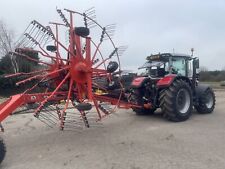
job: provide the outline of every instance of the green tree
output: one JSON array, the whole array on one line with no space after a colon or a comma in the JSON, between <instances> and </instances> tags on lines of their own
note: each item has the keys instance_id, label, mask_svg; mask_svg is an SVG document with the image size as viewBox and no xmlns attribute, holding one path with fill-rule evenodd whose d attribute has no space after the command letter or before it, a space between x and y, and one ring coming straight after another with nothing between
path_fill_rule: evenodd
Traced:
<instances>
[{"instance_id":1,"label":"green tree","mask_svg":"<svg viewBox=\"0 0 225 169\"><path fill-rule=\"evenodd\" d=\"M24 57L22 57L18 55L17 57L16 55L16 60L18 64L19 71L22 72L30 72L35 70L38 69L39 65L38 66L38 62L35 62L28 59ZM31 51L21 51L23 52L19 52L21 53L27 56L28 56L33 59L38 60L39 60L39 57L37 52Z\"/></svg>"},{"instance_id":2,"label":"green tree","mask_svg":"<svg viewBox=\"0 0 225 169\"><path fill-rule=\"evenodd\" d=\"M0 21L0 56L5 57L8 57L8 59L6 59L4 58L3 61L8 60L6 61L10 61L11 65L10 67L12 68L14 73L18 72L18 67L15 56L11 55L9 55L9 52L14 50L13 39L14 39L14 35L13 31L8 29L6 25L3 21Z\"/></svg>"},{"instance_id":3,"label":"green tree","mask_svg":"<svg viewBox=\"0 0 225 169\"><path fill-rule=\"evenodd\" d=\"M0 21L0 56L3 56L1 57L0 58L0 74L8 74L20 72L29 72L33 71L38 68L38 63L36 62L31 61L24 57L19 56L21 55L10 54L10 52L15 50L15 47L13 42L14 40L14 35L13 31L8 29L6 25L3 21ZM39 60L39 58L38 53L31 50L23 50L19 53L21 53L30 57L31 58L38 60Z\"/></svg>"}]
</instances>

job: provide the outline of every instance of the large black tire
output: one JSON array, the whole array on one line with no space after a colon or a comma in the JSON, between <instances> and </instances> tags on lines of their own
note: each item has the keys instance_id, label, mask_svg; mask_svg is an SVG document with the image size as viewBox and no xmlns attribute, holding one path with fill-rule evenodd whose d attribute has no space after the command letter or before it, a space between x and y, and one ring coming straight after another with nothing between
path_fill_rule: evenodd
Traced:
<instances>
[{"instance_id":1,"label":"large black tire","mask_svg":"<svg viewBox=\"0 0 225 169\"><path fill-rule=\"evenodd\" d=\"M6 152L6 148L4 142L2 138L0 138L0 164L1 164L5 156Z\"/></svg>"},{"instance_id":2,"label":"large black tire","mask_svg":"<svg viewBox=\"0 0 225 169\"><path fill-rule=\"evenodd\" d=\"M132 108L133 110L136 114L137 115L143 115L152 114L154 113L156 109L155 108L149 109L144 108L144 103L142 97L141 91L138 89L133 89L131 93L130 100L130 102L135 104L143 106L140 108Z\"/></svg>"},{"instance_id":3,"label":"large black tire","mask_svg":"<svg viewBox=\"0 0 225 169\"><path fill-rule=\"evenodd\" d=\"M170 87L160 92L160 96L159 99L160 103L160 107L162 110L166 118L171 121L178 122L184 121L188 119L191 116L192 112L193 103L192 92L190 85L186 82L182 80L175 80L171 85Z\"/></svg>"},{"instance_id":4,"label":"large black tire","mask_svg":"<svg viewBox=\"0 0 225 169\"><path fill-rule=\"evenodd\" d=\"M207 90L203 92L201 96L199 98L199 102L195 107L198 112L198 113L203 114L207 114L212 113L215 107L215 101L216 103L215 95L214 91L210 88L207 89Z\"/></svg>"}]
</instances>

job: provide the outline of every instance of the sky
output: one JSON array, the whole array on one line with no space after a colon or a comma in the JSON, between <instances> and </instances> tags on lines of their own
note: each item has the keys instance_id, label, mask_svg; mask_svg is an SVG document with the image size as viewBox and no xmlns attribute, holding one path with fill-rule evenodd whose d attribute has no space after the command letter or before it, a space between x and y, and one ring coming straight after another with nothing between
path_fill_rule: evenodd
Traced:
<instances>
[{"instance_id":1,"label":"sky","mask_svg":"<svg viewBox=\"0 0 225 169\"><path fill-rule=\"evenodd\" d=\"M195 48L194 56L199 57L201 66L206 67L210 70L216 70L225 69L225 8L225 0L166 0L115 0L111 1L107 0L23 0L0 0L0 20L4 21L9 29L13 29L17 38L22 33L30 21L35 19L46 25L50 21L54 20L59 17L56 11L56 7L61 9L66 8L82 12L88 8L95 7L98 22L102 25L116 23L117 26L114 41L118 46L127 44L128 48L120 58L122 65L122 69L130 69L134 70L140 66L145 62L146 56L157 53L170 52L191 54L191 48Z\"/></svg>"}]
</instances>

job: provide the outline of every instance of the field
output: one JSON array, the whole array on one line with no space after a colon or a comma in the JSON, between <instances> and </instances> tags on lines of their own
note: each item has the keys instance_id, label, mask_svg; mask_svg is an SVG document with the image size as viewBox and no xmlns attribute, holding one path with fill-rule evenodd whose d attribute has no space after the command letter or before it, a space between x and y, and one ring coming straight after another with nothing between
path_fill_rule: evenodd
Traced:
<instances>
[{"instance_id":1,"label":"field","mask_svg":"<svg viewBox=\"0 0 225 169\"><path fill-rule=\"evenodd\" d=\"M224 111L225 107L225 91L221 90L216 92L217 100L216 108L213 114L205 115L201 115L194 112L192 116L188 121L180 123L175 123L169 122L162 118L159 110L156 115L148 116L137 116L130 110L121 110L107 118L101 123L89 129L84 129L73 131L60 131L56 128L49 128L36 119L30 114L17 115L9 117L3 124L6 130L3 136L7 145L7 155L1 167L4 169L38 169L42 168L47 169L60 169L64 168L69 169L85 169L89 168L96 169L197 169L225 169L225 146L224 142L225 138L225 115Z\"/></svg>"}]
</instances>

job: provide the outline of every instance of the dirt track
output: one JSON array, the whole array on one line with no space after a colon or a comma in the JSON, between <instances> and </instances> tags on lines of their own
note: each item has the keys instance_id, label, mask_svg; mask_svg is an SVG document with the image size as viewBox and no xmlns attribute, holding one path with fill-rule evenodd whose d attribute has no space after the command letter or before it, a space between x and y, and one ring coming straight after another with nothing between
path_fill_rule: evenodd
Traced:
<instances>
[{"instance_id":1,"label":"dirt track","mask_svg":"<svg viewBox=\"0 0 225 169\"><path fill-rule=\"evenodd\" d=\"M9 118L3 123L6 130L3 136L7 145L7 155L1 167L5 169L60 169L64 168L69 169L225 169L225 91L216 92L217 98L217 105L213 114L207 115L200 115L196 113L187 121L182 123L174 123L164 120L161 115L147 116L141 116L137 117L131 110L122 110L103 121L103 125L99 125L85 130L79 130L75 132L62 132L56 129L52 129L47 127L37 120L31 115L17 115Z\"/></svg>"}]
</instances>

